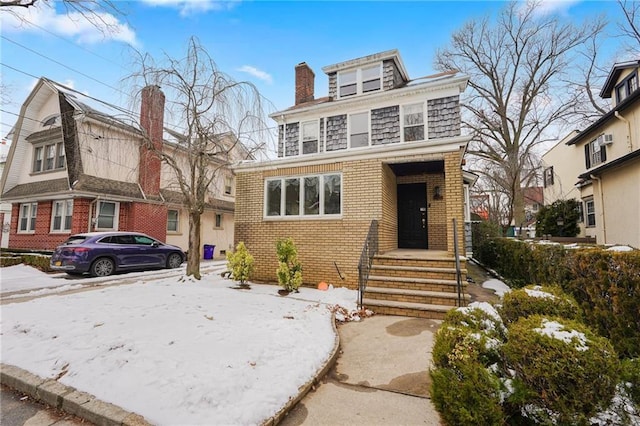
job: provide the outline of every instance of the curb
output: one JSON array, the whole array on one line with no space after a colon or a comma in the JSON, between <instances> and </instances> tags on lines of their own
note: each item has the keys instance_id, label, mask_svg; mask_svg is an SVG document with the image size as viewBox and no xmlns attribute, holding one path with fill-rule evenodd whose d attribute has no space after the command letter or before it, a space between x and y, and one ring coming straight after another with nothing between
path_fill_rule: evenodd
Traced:
<instances>
[{"instance_id":1,"label":"curb","mask_svg":"<svg viewBox=\"0 0 640 426\"><path fill-rule=\"evenodd\" d=\"M331 318L334 335L334 346L331 354L324 365L320 368L310 380L299 388L297 396L292 398L274 415L263 422L261 426L277 426L287 415L315 386L329 371L335 364L339 355L340 340L336 325L335 314L334 312Z\"/></svg>"},{"instance_id":2,"label":"curb","mask_svg":"<svg viewBox=\"0 0 640 426\"><path fill-rule=\"evenodd\" d=\"M142 416L125 410L113 404L101 401L91 394L79 391L72 387L64 385L53 379L44 379L16 366L0 363L0 383L28 395L35 400L42 402L48 405L84 419L99 426L147 426L151 425Z\"/></svg>"}]
</instances>

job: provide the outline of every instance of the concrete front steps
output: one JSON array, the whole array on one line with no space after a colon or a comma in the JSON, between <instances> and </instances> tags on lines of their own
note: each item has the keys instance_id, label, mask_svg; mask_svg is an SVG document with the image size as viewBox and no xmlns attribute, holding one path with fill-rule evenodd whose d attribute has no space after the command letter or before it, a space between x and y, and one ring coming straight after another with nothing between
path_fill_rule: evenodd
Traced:
<instances>
[{"instance_id":1,"label":"concrete front steps","mask_svg":"<svg viewBox=\"0 0 640 426\"><path fill-rule=\"evenodd\" d=\"M401 251L375 256L373 262L366 288L363 294L363 306L377 313L382 314L437 319L442 319L449 310L458 306L458 299L455 260L452 256L448 256L441 253L433 254L426 251L405 253ZM469 301L469 296L466 292L466 277L465 260L461 262L462 286L462 305L466 306Z\"/></svg>"}]
</instances>

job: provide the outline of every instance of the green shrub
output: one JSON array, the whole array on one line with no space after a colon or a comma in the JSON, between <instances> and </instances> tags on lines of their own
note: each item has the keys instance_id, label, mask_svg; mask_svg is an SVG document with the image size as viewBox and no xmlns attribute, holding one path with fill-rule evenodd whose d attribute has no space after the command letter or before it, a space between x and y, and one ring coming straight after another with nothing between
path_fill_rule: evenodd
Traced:
<instances>
[{"instance_id":1,"label":"green shrub","mask_svg":"<svg viewBox=\"0 0 640 426\"><path fill-rule=\"evenodd\" d=\"M536 314L550 316L556 316L568 319L580 319L581 315L580 308L573 298L563 292L559 287L541 286L529 286L525 288L512 291L503 295L502 305L499 312L506 323L511 323L516 321L522 317L527 317Z\"/></svg>"},{"instance_id":2,"label":"green shrub","mask_svg":"<svg viewBox=\"0 0 640 426\"><path fill-rule=\"evenodd\" d=\"M24 264L32 266L44 272L52 272L52 269L50 267L50 261L51 255L31 254L24 254L22 257Z\"/></svg>"},{"instance_id":3,"label":"green shrub","mask_svg":"<svg viewBox=\"0 0 640 426\"><path fill-rule=\"evenodd\" d=\"M23 260L21 256L4 256L0 257L0 267L6 267L13 266L18 264L22 264Z\"/></svg>"},{"instance_id":4,"label":"green shrub","mask_svg":"<svg viewBox=\"0 0 640 426\"><path fill-rule=\"evenodd\" d=\"M574 297L583 312L583 318L586 323L600 334L609 338L621 357L632 358L640 356L640 318L637 301L640 300L640 251L622 252L614 252L598 249L576 249L568 250L560 245L550 245L532 244L505 238L484 239L481 243L481 249L474 248L474 257L476 252L489 254L480 259L485 265L498 271L513 289L529 284L539 284L556 283L568 294Z\"/></svg>"},{"instance_id":5,"label":"green shrub","mask_svg":"<svg viewBox=\"0 0 640 426\"><path fill-rule=\"evenodd\" d=\"M302 283L302 267L297 258L297 249L292 238L278 240L276 246L279 265L276 272L277 274L279 284L287 291L296 291Z\"/></svg>"},{"instance_id":6,"label":"green shrub","mask_svg":"<svg viewBox=\"0 0 640 426\"><path fill-rule=\"evenodd\" d=\"M614 395L619 373L619 362L612 346L606 339L595 335L585 326L579 322L553 317L547 318L538 314L512 323L508 330L508 342L502 347L506 364L515 371L518 386L522 386L525 391L518 394L525 395L525 400L517 401L519 405L529 411L529 416L533 416L541 423L576 424L585 424L598 410L608 407Z\"/></svg>"},{"instance_id":7,"label":"green shrub","mask_svg":"<svg viewBox=\"0 0 640 426\"><path fill-rule=\"evenodd\" d=\"M621 364L621 381L627 393L635 405L636 407L636 411L640 412L640 358L623 360Z\"/></svg>"},{"instance_id":8,"label":"green shrub","mask_svg":"<svg viewBox=\"0 0 640 426\"><path fill-rule=\"evenodd\" d=\"M458 363L455 368L438 368L430 371L432 383L431 399L445 422L450 425L499 425L504 423L504 416L502 410L500 394L501 390L501 384L499 379L493 375L479 363L471 361Z\"/></svg>"},{"instance_id":9,"label":"green shrub","mask_svg":"<svg viewBox=\"0 0 640 426\"><path fill-rule=\"evenodd\" d=\"M231 272L231 276L233 280L240 281L241 285L243 285L249 280L254 268L254 258L248 251L244 243L245 242L239 242L236 247L234 252L227 252L226 256L228 263L228 268Z\"/></svg>"}]
</instances>

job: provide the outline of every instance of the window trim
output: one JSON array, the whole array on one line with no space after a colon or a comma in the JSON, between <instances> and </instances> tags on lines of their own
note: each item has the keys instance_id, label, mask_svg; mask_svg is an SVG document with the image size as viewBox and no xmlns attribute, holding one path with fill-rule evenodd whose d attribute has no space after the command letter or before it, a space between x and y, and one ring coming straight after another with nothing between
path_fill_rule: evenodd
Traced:
<instances>
[{"instance_id":1,"label":"window trim","mask_svg":"<svg viewBox=\"0 0 640 426\"><path fill-rule=\"evenodd\" d=\"M73 217L73 199L66 199L64 200L53 200L52 203L51 214L50 233L71 233L72 225L72 219L68 228L66 228L66 217ZM62 213L63 213L60 217L60 228L58 229L55 228L56 208L56 204L60 203L62 204ZM67 208L70 204L70 212L67 211Z\"/></svg>"},{"instance_id":2,"label":"window trim","mask_svg":"<svg viewBox=\"0 0 640 426\"><path fill-rule=\"evenodd\" d=\"M347 114L347 149L351 150L354 149L358 149L367 148L371 146L371 110L366 110L368 111L355 112ZM351 121L353 116L363 115L366 114L367 126L367 146L362 146L352 147L352 123Z\"/></svg>"},{"instance_id":3,"label":"window trim","mask_svg":"<svg viewBox=\"0 0 640 426\"><path fill-rule=\"evenodd\" d=\"M583 199L585 205L584 209L585 227L588 228L595 228L597 225L596 216L595 203L593 198ZM592 206L593 211L589 213L589 205L593 205ZM593 218L593 224L590 224L590 220L589 219L591 215Z\"/></svg>"},{"instance_id":4,"label":"window trim","mask_svg":"<svg viewBox=\"0 0 640 426\"><path fill-rule=\"evenodd\" d=\"M638 75L637 71L634 70L615 86L614 89L616 97L616 105L620 103L630 96L633 92L639 88ZM635 81L636 88L631 91L631 84ZM621 92L624 92L624 96L620 97Z\"/></svg>"},{"instance_id":5,"label":"window trim","mask_svg":"<svg viewBox=\"0 0 640 426\"><path fill-rule=\"evenodd\" d=\"M231 176L226 176L224 182L224 194L228 196L233 196L233 177Z\"/></svg>"},{"instance_id":6,"label":"window trim","mask_svg":"<svg viewBox=\"0 0 640 426\"><path fill-rule=\"evenodd\" d=\"M32 174L37 174L61 171L66 169L66 157L63 142L57 141L59 142L47 142L35 144L33 145L31 171ZM47 161L49 158L47 155L50 147L53 147L52 168L47 168ZM36 167L38 160L38 152L41 152L40 161L40 167ZM63 158L62 165L58 166L61 158Z\"/></svg>"},{"instance_id":7,"label":"window trim","mask_svg":"<svg viewBox=\"0 0 640 426\"><path fill-rule=\"evenodd\" d=\"M550 166L546 168L545 168L543 172L543 184L544 188L555 185L554 184L554 166Z\"/></svg>"},{"instance_id":8,"label":"window trim","mask_svg":"<svg viewBox=\"0 0 640 426\"><path fill-rule=\"evenodd\" d=\"M325 172L327 173L292 176L271 177L264 180L263 204L263 220L303 220L326 219L341 219L344 210L344 181L342 172ZM325 214L325 176L340 176L340 202L339 213ZM314 177L319 178L319 210L318 214L305 214L304 211L305 196L304 179ZM297 179L299 183L298 203L299 207L297 215L286 215L286 191L285 180ZM268 215L268 184L273 181L280 181L280 211L278 215Z\"/></svg>"},{"instance_id":9,"label":"window trim","mask_svg":"<svg viewBox=\"0 0 640 426\"><path fill-rule=\"evenodd\" d=\"M30 203L21 203L19 206L17 233L26 234L34 234L36 226L37 218L38 202L32 202ZM28 212L26 218L23 214L23 206L28 206ZM22 221L24 219L26 219L26 225L25 230L21 229Z\"/></svg>"},{"instance_id":10,"label":"window trim","mask_svg":"<svg viewBox=\"0 0 640 426\"><path fill-rule=\"evenodd\" d=\"M424 141L428 139L427 131L426 114L425 102L417 102L413 103L400 105L400 115L401 139L402 142L415 142ZM419 104L422 108L422 124L410 126L405 126L405 109L412 106L415 106ZM423 127L423 140L406 141L405 134L405 127L416 127L422 125Z\"/></svg>"},{"instance_id":11,"label":"window trim","mask_svg":"<svg viewBox=\"0 0 640 426\"><path fill-rule=\"evenodd\" d=\"M167 212L167 224L166 229L167 233L175 234L180 233L180 210L178 209L168 209ZM170 221L169 216L170 211L171 212L176 212L175 225L175 229L171 229L169 228L169 224L174 221Z\"/></svg>"},{"instance_id":12,"label":"window trim","mask_svg":"<svg viewBox=\"0 0 640 426\"><path fill-rule=\"evenodd\" d=\"M336 99L344 99L356 96L383 91L384 89L384 77L383 62L379 60L378 62L364 65L358 67L338 71L336 78ZM363 70L372 69L378 67L378 72L380 84L379 89L364 91L364 87ZM341 81L344 75L353 73L355 71L356 76L355 81L356 88L355 93L346 95L341 95L341 87L345 86ZM368 79L367 82L377 80L375 79ZM354 83L349 83L350 85Z\"/></svg>"},{"instance_id":13,"label":"window trim","mask_svg":"<svg viewBox=\"0 0 640 426\"><path fill-rule=\"evenodd\" d=\"M99 231L117 231L119 228L119 218L120 202L107 200L98 200L95 207L94 226L93 225L94 230ZM99 219L100 205L104 203L109 203L114 204L113 227L109 228L102 228L98 227Z\"/></svg>"},{"instance_id":14,"label":"window trim","mask_svg":"<svg viewBox=\"0 0 640 426\"><path fill-rule=\"evenodd\" d=\"M213 228L218 230L223 229L223 214L221 213L214 213L214 224ZM219 219L219 224L218 221L218 217Z\"/></svg>"},{"instance_id":15,"label":"window trim","mask_svg":"<svg viewBox=\"0 0 640 426\"><path fill-rule=\"evenodd\" d=\"M606 145L602 144L604 134L602 134L597 137L593 139L585 144L585 163L586 169L590 169L600 165L606 162ZM595 148L597 145L597 157ZM593 160L597 158L597 161Z\"/></svg>"},{"instance_id":16,"label":"window trim","mask_svg":"<svg viewBox=\"0 0 640 426\"><path fill-rule=\"evenodd\" d=\"M299 156L307 155L316 154L321 151L320 150L320 118L317 119L301 121L299 123ZM308 142L315 140L316 144L316 151L312 152L304 153L304 130L305 124L315 124L316 130L315 139L308 140Z\"/></svg>"}]
</instances>

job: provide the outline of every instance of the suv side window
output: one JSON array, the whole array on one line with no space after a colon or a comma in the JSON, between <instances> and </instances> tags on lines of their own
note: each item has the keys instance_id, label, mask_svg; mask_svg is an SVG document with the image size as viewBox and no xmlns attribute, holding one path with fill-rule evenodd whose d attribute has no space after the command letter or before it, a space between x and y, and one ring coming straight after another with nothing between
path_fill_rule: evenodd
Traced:
<instances>
[{"instance_id":1,"label":"suv side window","mask_svg":"<svg viewBox=\"0 0 640 426\"><path fill-rule=\"evenodd\" d=\"M137 235L133 236L134 242L136 244L147 245L151 245L156 241L151 238L144 236L140 236Z\"/></svg>"}]
</instances>

